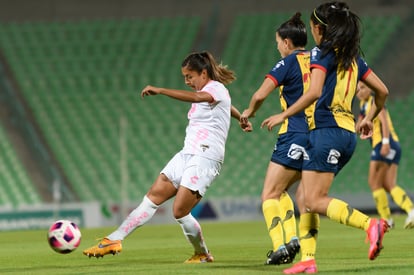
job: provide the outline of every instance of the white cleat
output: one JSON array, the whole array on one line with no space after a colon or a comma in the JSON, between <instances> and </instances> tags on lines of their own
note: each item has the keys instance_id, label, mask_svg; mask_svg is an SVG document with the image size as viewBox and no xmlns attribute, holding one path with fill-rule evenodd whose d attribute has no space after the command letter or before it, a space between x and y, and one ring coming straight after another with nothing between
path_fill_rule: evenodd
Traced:
<instances>
[{"instance_id":1,"label":"white cleat","mask_svg":"<svg viewBox=\"0 0 414 275\"><path fill-rule=\"evenodd\" d=\"M388 226L390 229L394 228L395 224L393 219L391 218L389 219L386 220L386 221L388 225Z\"/></svg>"},{"instance_id":2,"label":"white cleat","mask_svg":"<svg viewBox=\"0 0 414 275\"><path fill-rule=\"evenodd\" d=\"M404 227L405 229L409 229L414 228L414 209L413 209L408 213L408 217L406 219Z\"/></svg>"}]
</instances>

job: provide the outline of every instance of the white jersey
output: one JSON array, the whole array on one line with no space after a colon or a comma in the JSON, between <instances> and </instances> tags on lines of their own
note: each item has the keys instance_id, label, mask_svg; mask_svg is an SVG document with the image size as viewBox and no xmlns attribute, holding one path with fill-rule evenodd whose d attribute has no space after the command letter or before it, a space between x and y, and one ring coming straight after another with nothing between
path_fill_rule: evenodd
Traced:
<instances>
[{"instance_id":1,"label":"white jersey","mask_svg":"<svg viewBox=\"0 0 414 275\"><path fill-rule=\"evenodd\" d=\"M202 156L214 160L222 162L224 159L225 149L225 145L229 130L231 114L231 100L228 89L221 83L217 81L209 81L200 91L209 93L215 100L211 103L205 102L197 103L193 103L191 108L188 113L189 124L186 129L186 135L182 152L186 154L192 154Z\"/></svg>"}]
</instances>

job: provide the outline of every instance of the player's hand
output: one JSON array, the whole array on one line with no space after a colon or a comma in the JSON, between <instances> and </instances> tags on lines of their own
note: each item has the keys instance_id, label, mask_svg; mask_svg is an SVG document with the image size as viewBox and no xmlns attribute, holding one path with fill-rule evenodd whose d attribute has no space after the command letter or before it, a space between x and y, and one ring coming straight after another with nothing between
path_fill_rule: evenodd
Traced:
<instances>
[{"instance_id":1,"label":"player's hand","mask_svg":"<svg viewBox=\"0 0 414 275\"><path fill-rule=\"evenodd\" d=\"M160 88L155 87L150 85L148 85L142 90L141 95L141 97L144 98L145 96L156 95L160 93Z\"/></svg>"},{"instance_id":2,"label":"player's hand","mask_svg":"<svg viewBox=\"0 0 414 275\"><path fill-rule=\"evenodd\" d=\"M271 116L263 121L261 125L261 128L267 127L268 131L272 131L274 127L282 123L285 119L282 113L281 113L279 114L278 114Z\"/></svg>"},{"instance_id":3,"label":"player's hand","mask_svg":"<svg viewBox=\"0 0 414 275\"><path fill-rule=\"evenodd\" d=\"M249 109L245 109L247 110L244 110L240 117L240 123L243 124L247 124L249 123L248 119L251 117L254 117L253 113L252 115Z\"/></svg>"},{"instance_id":4,"label":"player's hand","mask_svg":"<svg viewBox=\"0 0 414 275\"><path fill-rule=\"evenodd\" d=\"M239 124L241 128L244 132L251 132L253 131L253 127L251 122L247 120L247 122L242 122L241 119L240 117L240 119Z\"/></svg>"},{"instance_id":5,"label":"player's hand","mask_svg":"<svg viewBox=\"0 0 414 275\"><path fill-rule=\"evenodd\" d=\"M359 127L360 138L363 139L367 139L371 137L372 137L373 131L373 126L372 121L368 121L364 119L363 119L360 124Z\"/></svg>"},{"instance_id":6,"label":"player's hand","mask_svg":"<svg viewBox=\"0 0 414 275\"><path fill-rule=\"evenodd\" d=\"M383 143L381 147L381 148L380 152L381 156L386 157L390 152L390 148L391 150L390 144L385 144Z\"/></svg>"}]
</instances>

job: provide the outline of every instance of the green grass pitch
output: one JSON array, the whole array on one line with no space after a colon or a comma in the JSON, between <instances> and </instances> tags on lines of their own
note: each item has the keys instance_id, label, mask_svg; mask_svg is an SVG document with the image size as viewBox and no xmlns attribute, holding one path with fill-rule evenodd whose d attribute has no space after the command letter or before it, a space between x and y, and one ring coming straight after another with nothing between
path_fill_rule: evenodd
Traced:
<instances>
[{"instance_id":1,"label":"green grass pitch","mask_svg":"<svg viewBox=\"0 0 414 275\"><path fill-rule=\"evenodd\" d=\"M114 228L82 229L82 241L80 247L70 254L62 255L55 253L48 245L46 238L46 231L27 231L1 232L0 267L0 274L191 274L211 274L215 275L228 274L282 274L282 270L291 265L271 266L264 266L267 251L272 247L263 221L228 223L222 223L201 221L206 241L215 259L214 263L195 265L182 264L192 253L191 246L185 239L178 224L164 225L146 225L138 229L123 242L123 252L117 256L108 255L100 259L84 257L82 250L96 243L95 239L111 232ZM386 234L383 244L384 249L376 260L370 261L367 256L368 246L365 242L365 232L333 222L322 217L317 250L317 261L319 274L414 274L414 230L403 230L404 216L395 216L396 227ZM300 258L299 254L295 262Z\"/></svg>"}]
</instances>

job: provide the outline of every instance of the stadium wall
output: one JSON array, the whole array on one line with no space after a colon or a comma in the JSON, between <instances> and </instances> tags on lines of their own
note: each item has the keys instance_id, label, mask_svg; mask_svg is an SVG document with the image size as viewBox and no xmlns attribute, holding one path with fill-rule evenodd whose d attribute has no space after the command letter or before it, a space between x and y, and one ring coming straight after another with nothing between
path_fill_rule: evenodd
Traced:
<instances>
[{"instance_id":1,"label":"stadium wall","mask_svg":"<svg viewBox=\"0 0 414 275\"><path fill-rule=\"evenodd\" d=\"M16 209L0 208L0 231L26 230L39 229L46 229L55 221L59 219L67 219L73 221L82 228L110 227L117 226L124 220L125 214L122 210L124 206L114 203L103 204L96 202L83 203L45 204L34 206L23 206ZM226 198L211 198L201 201L192 211L193 216L202 221L217 222L226 222L252 220L263 221L261 202L260 197L228 197ZM159 207L155 214L148 224L170 224L176 222L172 214L172 201L167 201ZM370 199L368 203L366 195L358 195L338 196L344 199L353 206L367 213L374 214L376 213L374 209L366 206L372 201ZM136 208L136 204L130 202L127 206L128 213ZM390 206L393 213L401 210L392 202ZM299 217L299 212L295 214Z\"/></svg>"}]
</instances>

